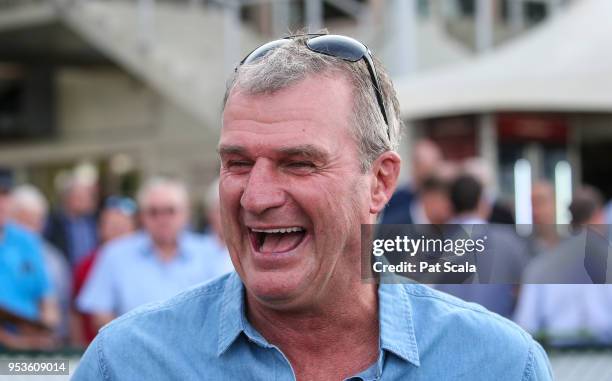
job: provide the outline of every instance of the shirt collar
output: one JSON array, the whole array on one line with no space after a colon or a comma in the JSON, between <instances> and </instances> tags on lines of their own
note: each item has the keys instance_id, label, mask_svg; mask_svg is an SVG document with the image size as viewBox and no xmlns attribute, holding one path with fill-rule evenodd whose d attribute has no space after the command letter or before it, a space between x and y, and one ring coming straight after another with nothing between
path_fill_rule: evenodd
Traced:
<instances>
[{"instance_id":1,"label":"shirt collar","mask_svg":"<svg viewBox=\"0 0 612 381\"><path fill-rule=\"evenodd\" d=\"M404 286L399 284L380 284L378 289L379 299L380 343L382 349L393 353L404 360L409 362L416 366L420 365L419 356L413 319L413 313L409 297L406 292Z\"/></svg>"},{"instance_id":2,"label":"shirt collar","mask_svg":"<svg viewBox=\"0 0 612 381\"><path fill-rule=\"evenodd\" d=\"M237 338L240 333L244 330L244 322L243 317L245 316L244 307L244 297L243 286L241 281L237 274L234 272L229 275L223 294L219 318L219 327L218 346L217 355L221 356Z\"/></svg>"},{"instance_id":3,"label":"shirt collar","mask_svg":"<svg viewBox=\"0 0 612 381\"><path fill-rule=\"evenodd\" d=\"M402 285L381 284L378 289L379 297L380 343L381 348L394 354L402 359L411 363L416 366L420 365L419 357L412 315L412 310L409 298ZM237 338L242 331L256 341L260 341L260 345L269 346L263 337L254 332L248 332L250 327L246 321L244 302L244 287L238 275L234 272L229 277L224 290L219 319L219 334L217 355L221 356Z\"/></svg>"},{"instance_id":4,"label":"shirt collar","mask_svg":"<svg viewBox=\"0 0 612 381\"><path fill-rule=\"evenodd\" d=\"M178 246L177 249L177 254L176 258L180 258L187 259L192 256L195 250L191 250L189 246L189 233L183 230L179 235L177 239ZM151 255L155 254L155 247L152 239L149 233L143 230L143 238L142 255Z\"/></svg>"}]
</instances>

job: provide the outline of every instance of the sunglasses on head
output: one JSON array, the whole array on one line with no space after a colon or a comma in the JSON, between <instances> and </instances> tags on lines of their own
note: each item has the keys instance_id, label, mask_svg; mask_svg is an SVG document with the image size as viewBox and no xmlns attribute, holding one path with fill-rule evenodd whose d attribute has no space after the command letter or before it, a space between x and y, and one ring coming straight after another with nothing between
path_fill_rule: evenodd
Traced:
<instances>
[{"instance_id":1,"label":"sunglasses on head","mask_svg":"<svg viewBox=\"0 0 612 381\"><path fill-rule=\"evenodd\" d=\"M389 124L386 110L384 104L380 85L373 61L372 54L366 45L352 38L339 35L315 34L305 34L290 36L269 42L255 49L244 58L236 68L236 72L239 66L253 62L263 57L271 51L286 44L292 39L306 37L305 45L310 50L317 53L338 58L350 62L356 62L362 59L366 62L381 113L387 126L388 137L390 138Z\"/></svg>"}]
</instances>

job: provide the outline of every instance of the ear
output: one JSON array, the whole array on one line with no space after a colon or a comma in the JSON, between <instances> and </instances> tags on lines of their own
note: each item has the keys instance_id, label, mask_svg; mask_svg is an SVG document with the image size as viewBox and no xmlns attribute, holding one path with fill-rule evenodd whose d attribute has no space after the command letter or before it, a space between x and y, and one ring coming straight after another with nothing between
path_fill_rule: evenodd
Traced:
<instances>
[{"instance_id":1,"label":"ear","mask_svg":"<svg viewBox=\"0 0 612 381\"><path fill-rule=\"evenodd\" d=\"M395 151L387 151L379 156L372 164L371 172L372 174L370 192L370 214L377 214L381 212L391 197L396 188L400 170L401 160L400 156Z\"/></svg>"}]
</instances>

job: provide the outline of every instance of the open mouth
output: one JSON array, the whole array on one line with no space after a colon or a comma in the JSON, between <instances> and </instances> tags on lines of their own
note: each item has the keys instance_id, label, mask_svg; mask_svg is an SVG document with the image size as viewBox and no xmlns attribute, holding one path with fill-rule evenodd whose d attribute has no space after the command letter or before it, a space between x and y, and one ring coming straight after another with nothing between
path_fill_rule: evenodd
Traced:
<instances>
[{"instance_id":1,"label":"open mouth","mask_svg":"<svg viewBox=\"0 0 612 381\"><path fill-rule=\"evenodd\" d=\"M249 228L249 235L253 246L259 253L282 253L290 251L299 246L306 236L306 230L300 226L290 227L263 229Z\"/></svg>"}]
</instances>

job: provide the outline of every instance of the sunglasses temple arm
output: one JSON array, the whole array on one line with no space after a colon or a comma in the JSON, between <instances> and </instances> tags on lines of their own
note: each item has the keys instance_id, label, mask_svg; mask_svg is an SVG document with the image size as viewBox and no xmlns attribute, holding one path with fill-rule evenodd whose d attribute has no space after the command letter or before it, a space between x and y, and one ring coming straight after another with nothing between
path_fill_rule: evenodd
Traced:
<instances>
[{"instance_id":1,"label":"sunglasses temple arm","mask_svg":"<svg viewBox=\"0 0 612 381\"><path fill-rule=\"evenodd\" d=\"M387 115L382 96L382 93L378 79L375 71L374 64L371 58L366 54L364 57L366 61L369 73L371 77L372 82L375 88L375 92L378 103L384 120L387 126L387 133L390 140L390 128Z\"/></svg>"}]
</instances>

